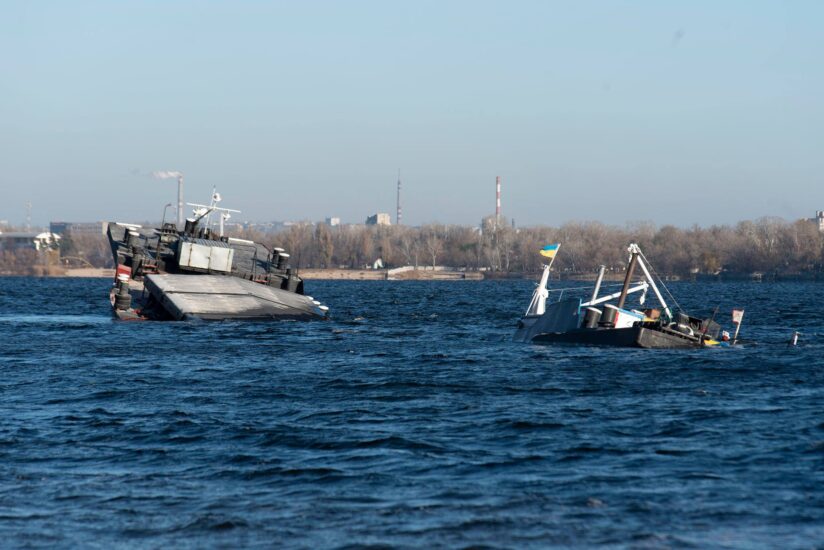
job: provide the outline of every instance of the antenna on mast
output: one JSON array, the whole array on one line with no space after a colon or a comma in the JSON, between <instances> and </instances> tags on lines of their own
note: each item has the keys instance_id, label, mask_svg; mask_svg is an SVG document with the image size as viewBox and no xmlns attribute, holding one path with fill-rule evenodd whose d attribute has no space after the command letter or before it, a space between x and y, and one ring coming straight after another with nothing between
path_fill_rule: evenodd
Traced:
<instances>
[{"instance_id":1,"label":"antenna on mast","mask_svg":"<svg viewBox=\"0 0 824 550\"><path fill-rule=\"evenodd\" d=\"M402 222L402 218L401 195L402 185L401 178L400 169L398 169L397 193L396 206L396 224L401 226Z\"/></svg>"},{"instance_id":2,"label":"antenna on mast","mask_svg":"<svg viewBox=\"0 0 824 550\"><path fill-rule=\"evenodd\" d=\"M31 231L31 217L32 205L31 201L27 201L26 206L26 227L27 231Z\"/></svg>"},{"instance_id":3,"label":"antenna on mast","mask_svg":"<svg viewBox=\"0 0 824 550\"><path fill-rule=\"evenodd\" d=\"M221 195L216 191L216 187L213 186L213 192L210 201L210 207L215 207L222 199ZM211 211L207 216L205 225L211 228L212 224L211 219ZM221 237L223 232L221 228Z\"/></svg>"},{"instance_id":4,"label":"antenna on mast","mask_svg":"<svg viewBox=\"0 0 824 550\"><path fill-rule=\"evenodd\" d=\"M216 204L222 200L218 192L214 192L210 204L208 205L193 203L187 203L187 205L195 207L193 214L192 221L196 223L205 217L211 215L212 212L216 211L220 213L219 219L220 229L220 236L223 237L224 231L224 222L232 217L229 213L240 213L239 210L217 207Z\"/></svg>"}]
</instances>

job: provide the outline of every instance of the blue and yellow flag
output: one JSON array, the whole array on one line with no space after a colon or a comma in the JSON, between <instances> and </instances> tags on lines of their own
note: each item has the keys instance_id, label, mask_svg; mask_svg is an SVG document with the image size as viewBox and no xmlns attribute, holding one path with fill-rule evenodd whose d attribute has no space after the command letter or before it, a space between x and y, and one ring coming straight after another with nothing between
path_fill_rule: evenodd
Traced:
<instances>
[{"instance_id":1,"label":"blue and yellow flag","mask_svg":"<svg viewBox=\"0 0 824 550\"><path fill-rule=\"evenodd\" d=\"M544 246L539 252L542 256L549 258L554 258L560 246L560 243L557 243Z\"/></svg>"}]
</instances>

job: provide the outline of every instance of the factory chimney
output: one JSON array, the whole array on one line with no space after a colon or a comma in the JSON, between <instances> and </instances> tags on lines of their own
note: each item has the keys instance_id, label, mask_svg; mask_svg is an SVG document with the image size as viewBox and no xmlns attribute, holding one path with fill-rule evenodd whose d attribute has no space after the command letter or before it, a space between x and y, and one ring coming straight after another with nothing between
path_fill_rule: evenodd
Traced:
<instances>
[{"instance_id":1,"label":"factory chimney","mask_svg":"<svg viewBox=\"0 0 824 550\"><path fill-rule=\"evenodd\" d=\"M402 223L401 191L402 187L400 173L400 169L398 172L397 190L396 211L396 225L401 225Z\"/></svg>"},{"instance_id":2,"label":"factory chimney","mask_svg":"<svg viewBox=\"0 0 824 550\"><path fill-rule=\"evenodd\" d=\"M177 217L177 228L179 231L183 230L184 226L183 199L183 186L184 188L183 174L178 174L178 194Z\"/></svg>"},{"instance_id":3,"label":"factory chimney","mask_svg":"<svg viewBox=\"0 0 824 550\"><path fill-rule=\"evenodd\" d=\"M499 223L501 219L501 177L497 175L496 180L496 223Z\"/></svg>"},{"instance_id":4,"label":"factory chimney","mask_svg":"<svg viewBox=\"0 0 824 550\"><path fill-rule=\"evenodd\" d=\"M179 231L183 229L185 220L183 208L183 173L179 171L156 171L151 174L153 178L162 180L169 179L177 179L178 186L177 217L177 227Z\"/></svg>"}]
</instances>

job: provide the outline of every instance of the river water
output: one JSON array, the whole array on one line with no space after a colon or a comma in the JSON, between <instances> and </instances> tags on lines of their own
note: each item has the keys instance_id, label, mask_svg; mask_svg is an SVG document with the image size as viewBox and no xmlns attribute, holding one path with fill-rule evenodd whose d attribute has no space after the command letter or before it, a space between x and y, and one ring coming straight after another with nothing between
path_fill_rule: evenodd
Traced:
<instances>
[{"instance_id":1,"label":"river water","mask_svg":"<svg viewBox=\"0 0 824 550\"><path fill-rule=\"evenodd\" d=\"M333 321L308 323L123 323L110 320L107 280L0 278L0 530L5 546L60 547L277 547L334 548L355 546L528 548L562 546L741 548L822 548L824 531L824 284L676 283L670 288L688 312L707 314L719 305L719 318L727 327L731 308L744 306L743 347L723 350L662 351L532 346L510 342L517 318L528 304L532 282L394 282L308 281L307 291L331 307ZM794 328L803 332L798 347L786 346Z\"/></svg>"}]
</instances>

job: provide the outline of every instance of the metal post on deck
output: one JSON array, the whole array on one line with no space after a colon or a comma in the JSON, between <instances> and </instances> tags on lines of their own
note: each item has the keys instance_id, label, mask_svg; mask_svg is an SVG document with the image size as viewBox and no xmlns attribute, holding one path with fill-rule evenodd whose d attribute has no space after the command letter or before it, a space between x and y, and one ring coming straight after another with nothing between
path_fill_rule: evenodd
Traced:
<instances>
[{"instance_id":1,"label":"metal post on deck","mask_svg":"<svg viewBox=\"0 0 824 550\"><path fill-rule=\"evenodd\" d=\"M638 251L633 250L621 292L617 306L621 310L624 306L627 295L638 259Z\"/></svg>"},{"instance_id":2,"label":"metal post on deck","mask_svg":"<svg viewBox=\"0 0 824 550\"><path fill-rule=\"evenodd\" d=\"M599 272L596 280L591 299L590 301L594 301L597 299L603 279L605 272L605 265L601 265L599 268Z\"/></svg>"}]
</instances>

